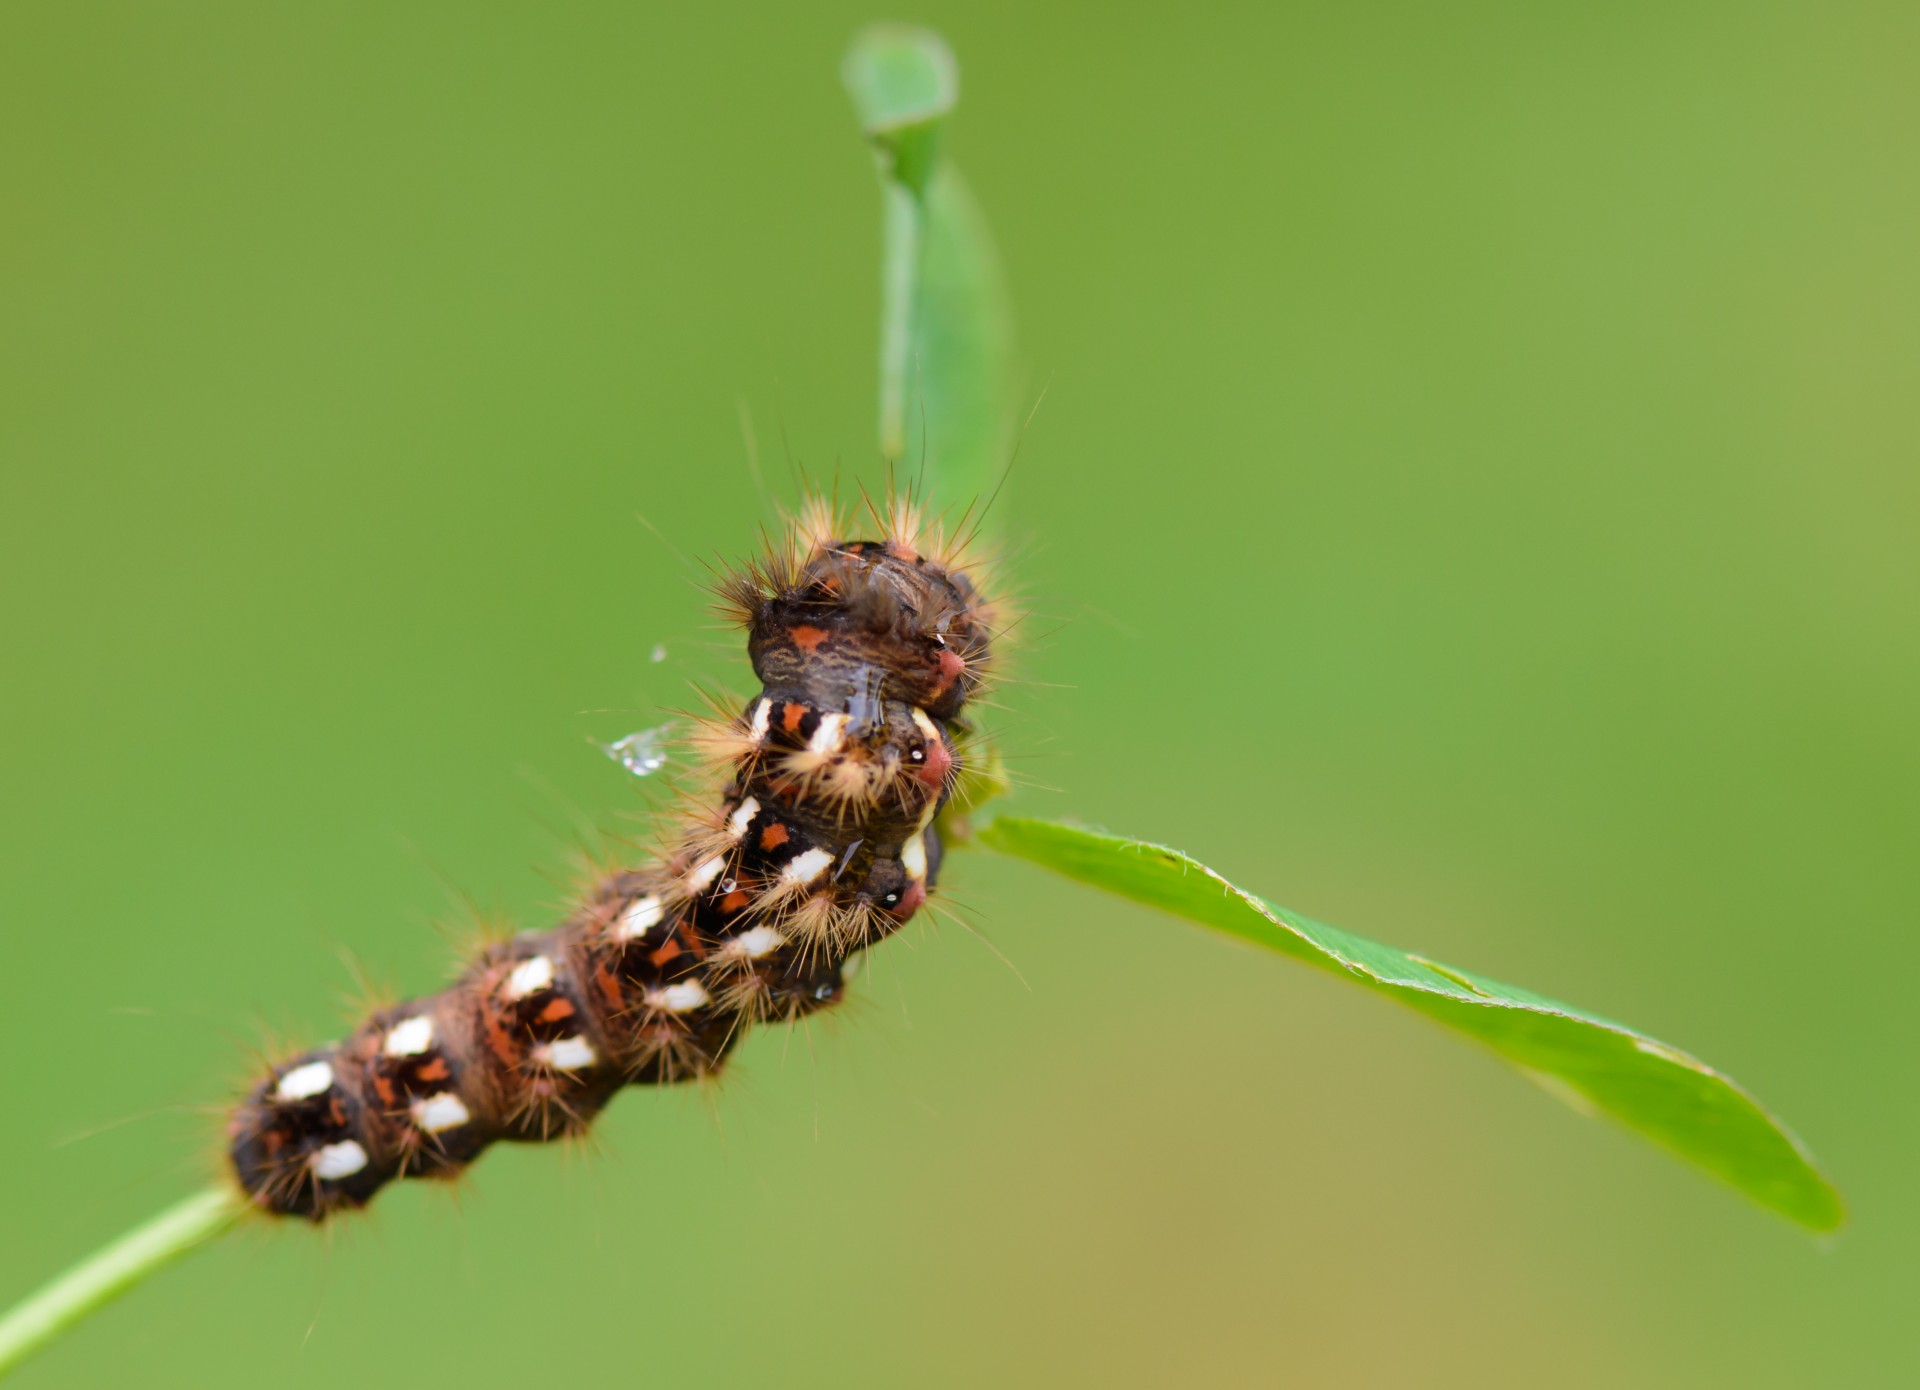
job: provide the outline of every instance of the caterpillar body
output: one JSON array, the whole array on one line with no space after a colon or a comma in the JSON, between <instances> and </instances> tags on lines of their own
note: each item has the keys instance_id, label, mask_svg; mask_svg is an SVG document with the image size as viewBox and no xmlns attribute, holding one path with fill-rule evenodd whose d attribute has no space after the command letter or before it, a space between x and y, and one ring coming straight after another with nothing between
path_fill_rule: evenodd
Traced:
<instances>
[{"instance_id":1,"label":"caterpillar body","mask_svg":"<svg viewBox=\"0 0 1920 1390\"><path fill-rule=\"evenodd\" d=\"M942 845L934 821L962 773L966 705L987 672L995 618L967 571L975 566L904 501L865 509L880 539L855 541L827 503L807 504L775 548L715 586L723 612L745 630L760 691L737 715L702 721L694 739L717 769L715 798L680 818L656 860L593 882L560 925L488 947L442 992L377 1011L343 1040L277 1063L229 1116L228 1149L233 1176L257 1210L318 1221L364 1203L394 1178L454 1176L495 1141L539 1142L580 1133L622 1086L686 1082L715 1074L745 1029L761 1021L798 1019L841 999L849 957L898 929L921 908L938 875Z\"/></svg>"}]
</instances>

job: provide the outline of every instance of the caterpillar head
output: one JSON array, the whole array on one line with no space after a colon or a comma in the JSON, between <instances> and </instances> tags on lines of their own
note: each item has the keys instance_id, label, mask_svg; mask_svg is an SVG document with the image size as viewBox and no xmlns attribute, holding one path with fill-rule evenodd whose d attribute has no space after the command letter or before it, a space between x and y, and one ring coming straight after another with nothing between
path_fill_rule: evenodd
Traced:
<instances>
[{"instance_id":1,"label":"caterpillar head","mask_svg":"<svg viewBox=\"0 0 1920 1390\"><path fill-rule=\"evenodd\" d=\"M793 582L761 598L751 618L750 652L756 672L769 688L795 689L812 704L857 714L863 705L895 700L942 722L956 717L980 681L989 653L989 639L973 586L966 576L892 542L855 541L824 544L804 565Z\"/></svg>"}]
</instances>

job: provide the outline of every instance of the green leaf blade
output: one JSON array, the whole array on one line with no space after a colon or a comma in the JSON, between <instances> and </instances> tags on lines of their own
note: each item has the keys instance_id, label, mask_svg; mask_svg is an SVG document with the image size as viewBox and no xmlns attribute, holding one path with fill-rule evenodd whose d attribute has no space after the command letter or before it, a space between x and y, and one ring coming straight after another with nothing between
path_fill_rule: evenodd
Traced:
<instances>
[{"instance_id":1,"label":"green leaf blade","mask_svg":"<svg viewBox=\"0 0 1920 1390\"><path fill-rule=\"evenodd\" d=\"M842 81L855 107L856 116L881 161L883 177L902 182L915 196L924 196L947 120L959 99L958 67L946 43L932 31L903 25L875 25L859 34L843 60Z\"/></svg>"},{"instance_id":2,"label":"green leaf blade","mask_svg":"<svg viewBox=\"0 0 1920 1390\"><path fill-rule=\"evenodd\" d=\"M977 830L974 842L1056 871L1068 877L1196 922L1345 977L1397 1000L1481 1042L1577 1109L1605 1114L1746 1194L1760 1204L1816 1232L1834 1231L1845 1219L1841 1198L1797 1139L1733 1080L1682 1051L1599 1015L1362 938L1260 900L1179 851L1058 823L1002 817Z\"/></svg>"},{"instance_id":3,"label":"green leaf blade","mask_svg":"<svg viewBox=\"0 0 1920 1390\"><path fill-rule=\"evenodd\" d=\"M957 514L988 493L1003 465L1011 421L1008 386L1012 349L1012 313L997 253L985 220L960 174L943 153L959 90L957 65L942 38L927 29L881 24L858 34L842 65L842 79L875 157L883 190L882 306L880 348L879 440L882 458L895 464L924 449L927 492L937 509Z\"/></svg>"}]
</instances>

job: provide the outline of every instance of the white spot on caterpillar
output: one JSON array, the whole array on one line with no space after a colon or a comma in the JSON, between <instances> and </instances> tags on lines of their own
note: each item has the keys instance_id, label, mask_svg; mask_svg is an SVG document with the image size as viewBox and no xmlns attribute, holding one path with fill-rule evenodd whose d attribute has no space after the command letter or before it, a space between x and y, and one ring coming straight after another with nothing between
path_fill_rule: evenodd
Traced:
<instances>
[{"instance_id":1,"label":"white spot on caterpillar","mask_svg":"<svg viewBox=\"0 0 1920 1390\"><path fill-rule=\"evenodd\" d=\"M834 863L834 855L829 851L815 847L797 855L785 865L782 871L782 878L789 883L810 883L819 877Z\"/></svg>"},{"instance_id":2,"label":"white spot on caterpillar","mask_svg":"<svg viewBox=\"0 0 1920 1390\"><path fill-rule=\"evenodd\" d=\"M928 869L928 864L924 836L917 833L905 843L900 853L900 861L911 879L916 882L924 882Z\"/></svg>"},{"instance_id":3,"label":"white spot on caterpillar","mask_svg":"<svg viewBox=\"0 0 1920 1390\"><path fill-rule=\"evenodd\" d=\"M549 988L553 980L553 967L551 959L543 954L528 958L516 966L507 979L504 995L510 1001L521 999Z\"/></svg>"},{"instance_id":4,"label":"white spot on caterpillar","mask_svg":"<svg viewBox=\"0 0 1920 1390\"><path fill-rule=\"evenodd\" d=\"M745 835L752 821L760 809L760 803L754 797L747 797L730 816L728 823L728 834L731 839L737 841Z\"/></svg>"},{"instance_id":5,"label":"white spot on caterpillar","mask_svg":"<svg viewBox=\"0 0 1920 1390\"><path fill-rule=\"evenodd\" d=\"M635 900L625 912L616 933L616 940L627 941L643 936L661 921L663 916L663 907L659 896L649 894Z\"/></svg>"},{"instance_id":6,"label":"white spot on caterpillar","mask_svg":"<svg viewBox=\"0 0 1920 1390\"><path fill-rule=\"evenodd\" d=\"M785 937L773 927L762 924L754 927L723 943L719 954L728 957L758 960L776 950L785 943Z\"/></svg>"},{"instance_id":7,"label":"white spot on caterpillar","mask_svg":"<svg viewBox=\"0 0 1920 1390\"><path fill-rule=\"evenodd\" d=\"M598 1060L596 1052L584 1038L575 1035L536 1045L530 1054L533 1061L564 1071L576 1071L595 1065Z\"/></svg>"},{"instance_id":8,"label":"white spot on caterpillar","mask_svg":"<svg viewBox=\"0 0 1920 1390\"><path fill-rule=\"evenodd\" d=\"M413 1102L410 1108L411 1117L416 1127L429 1134L436 1134L467 1124L471 1118L470 1112L458 1095L451 1092L440 1092Z\"/></svg>"},{"instance_id":9,"label":"white spot on caterpillar","mask_svg":"<svg viewBox=\"0 0 1920 1390\"><path fill-rule=\"evenodd\" d=\"M433 1020L428 1015L418 1015L403 1020L388 1031L383 1042L382 1050L386 1056L395 1058L420 1055L432 1048L434 1040Z\"/></svg>"},{"instance_id":10,"label":"white spot on caterpillar","mask_svg":"<svg viewBox=\"0 0 1920 1390\"><path fill-rule=\"evenodd\" d=\"M771 701L764 697L756 702L752 712L750 731L752 739L756 744L764 742L769 730L771 715Z\"/></svg>"},{"instance_id":11,"label":"white spot on caterpillar","mask_svg":"<svg viewBox=\"0 0 1920 1390\"><path fill-rule=\"evenodd\" d=\"M941 742L941 735L938 727L932 719L919 707L911 707L910 712L911 718L915 724L930 742L937 743Z\"/></svg>"},{"instance_id":12,"label":"white spot on caterpillar","mask_svg":"<svg viewBox=\"0 0 1920 1390\"><path fill-rule=\"evenodd\" d=\"M824 757L839 753L844 743L845 733L850 717L844 713L835 713L822 716L818 727L809 742L809 750L816 755Z\"/></svg>"},{"instance_id":13,"label":"white spot on caterpillar","mask_svg":"<svg viewBox=\"0 0 1920 1390\"><path fill-rule=\"evenodd\" d=\"M368 1165L367 1151L356 1141L348 1140L324 1146L314 1151L308 1160L311 1171L319 1180L336 1181L355 1175Z\"/></svg>"},{"instance_id":14,"label":"white spot on caterpillar","mask_svg":"<svg viewBox=\"0 0 1920 1390\"><path fill-rule=\"evenodd\" d=\"M661 988L648 990L642 998L648 1007L671 1013L684 1013L700 1008L710 1002L710 995L698 981L688 980Z\"/></svg>"},{"instance_id":15,"label":"white spot on caterpillar","mask_svg":"<svg viewBox=\"0 0 1920 1390\"><path fill-rule=\"evenodd\" d=\"M333 1086L335 1077L330 1063L324 1060L316 1060L294 1068L281 1077L274 1092L274 1099L282 1103L304 1100L323 1094Z\"/></svg>"},{"instance_id":16,"label":"white spot on caterpillar","mask_svg":"<svg viewBox=\"0 0 1920 1390\"><path fill-rule=\"evenodd\" d=\"M715 856L699 866L688 875L686 881L689 892L702 892L711 885L724 869L725 865L724 856Z\"/></svg>"}]
</instances>

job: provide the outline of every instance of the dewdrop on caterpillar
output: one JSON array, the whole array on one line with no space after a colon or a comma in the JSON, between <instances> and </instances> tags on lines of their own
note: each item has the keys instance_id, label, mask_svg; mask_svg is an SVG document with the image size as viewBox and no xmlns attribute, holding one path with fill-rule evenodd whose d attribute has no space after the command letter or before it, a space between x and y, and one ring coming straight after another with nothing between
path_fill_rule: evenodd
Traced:
<instances>
[{"instance_id":1,"label":"dewdrop on caterpillar","mask_svg":"<svg viewBox=\"0 0 1920 1390\"><path fill-rule=\"evenodd\" d=\"M941 847L935 820L962 774L963 712L988 666L994 616L977 594L963 546L936 531L903 499L866 509L877 540L859 540L825 499L810 499L760 558L715 582L719 610L745 631L759 691L741 707L694 716L690 743L712 772L711 795L679 812L650 863L602 874L560 925L487 945L447 990L377 1010L344 1040L281 1060L229 1116L228 1149L232 1174L257 1210L318 1221L366 1202L397 1177L456 1177L493 1142L544 1142L581 1134L621 1087L691 1081L717 1073L740 1036L755 1023L799 1019L842 1000L854 955L896 931L924 905L938 875Z\"/></svg>"}]
</instances>

